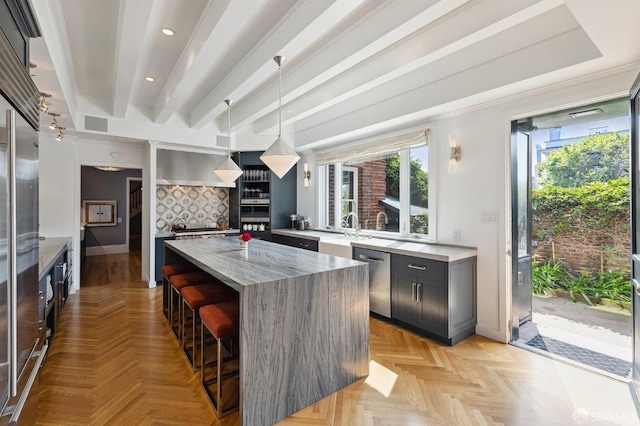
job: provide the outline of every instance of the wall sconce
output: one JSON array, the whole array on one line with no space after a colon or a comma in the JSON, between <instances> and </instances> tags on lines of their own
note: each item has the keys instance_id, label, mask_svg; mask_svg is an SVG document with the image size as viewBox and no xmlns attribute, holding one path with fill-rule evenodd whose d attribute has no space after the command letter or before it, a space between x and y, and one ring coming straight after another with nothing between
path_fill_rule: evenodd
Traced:
<instances>
[{"instance_id":1,"label":"wall sconce","mask_svg":"<svg viewBox=\"0 0 640 426\"><path fill-rule=\"evenodd\" d=\"M58 141L62 141L64 137L62 130L64 130L67 128L63 127L56 127L59 131L56 137L57 142Z\"/></svg>"},{"instance_id":2,"label":"wall sconce","mask_svg":"<svg viewBox=\"0 0 640 426\"><path fill-rule=\"evenodd\" d=\"M461 147L457 143L456 139L454 135L451 134L448 136L449 140L449 156L448 173L455 173L457 168L457 164L461 159Z\"/></svg>"},{"instance_id":3,"label":"wall sconce","mask_svg":"<svg viewBox=\"0 0 640 426\"><path fill-rule=\"evenodd\" d=\"M304 187L309 187L310 175L311 175L308 163L304 163L303 168L303 181Z\"/></svg>"},{"instance_id":4,"label":"wall sconce","mask_svg":"<svg viewBox=\"0 0 640 426\"><path fill-rule=\"evenodd\" d=\"M51 94L40 92L41 99L39 107L39 109L42 113L46 113L50 105L50 103L46 101L46 98L48 98L52 96Z\"/></svg>"},{"instance_id":5,"label":"wall sconce","mask_svg":"<svg viewBox=\"0 0 640 426\"><path fill-rule=\"evenodd\" d=\"M49 126L50 129L54 130L58 127L58 123L56 119L56 117L60 116L60 114L49 112L48 114L52 116L53 118Z\"/></svg>"}]
</instances>

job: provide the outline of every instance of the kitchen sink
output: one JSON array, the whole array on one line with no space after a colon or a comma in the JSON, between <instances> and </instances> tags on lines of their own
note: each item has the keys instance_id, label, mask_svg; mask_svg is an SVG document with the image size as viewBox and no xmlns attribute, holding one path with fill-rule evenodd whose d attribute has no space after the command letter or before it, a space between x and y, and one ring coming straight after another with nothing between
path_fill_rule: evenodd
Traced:
<instances>
[{"instance_id":1,"label":"kitchen sink","mask_svg":"<svg viewBox=\"0 0 640 426\"><path fill-rule=\"evenodd\" d=\"M370 236L357 236L335 235L335 236L320 239L318 246L318 251L321 253L352 259L352 249L351 242L359 242L368 243L376 241L381 241L386 242L386 240L377 239Z\"/></svg>"}]
</instances>

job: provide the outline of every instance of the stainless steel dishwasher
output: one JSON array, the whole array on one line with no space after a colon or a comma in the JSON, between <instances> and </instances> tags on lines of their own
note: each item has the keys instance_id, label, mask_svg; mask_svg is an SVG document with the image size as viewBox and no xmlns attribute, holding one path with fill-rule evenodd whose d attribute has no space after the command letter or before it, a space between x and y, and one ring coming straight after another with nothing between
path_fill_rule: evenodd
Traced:
<instances>
[{"instance_id":1,"label":"stainless steel dishwasher","mask_svg":"<svg viewBox=\"0 0 640 426\"><path fill-rule=\"evenodd\" d=\"M365 262L369 264L369 283L370 311L382 316L389 318L391 317L391 285L390 262L390 254L383 252L359 248L354 248L354 259L360 261Z\"/></svg>"}]
</instances>

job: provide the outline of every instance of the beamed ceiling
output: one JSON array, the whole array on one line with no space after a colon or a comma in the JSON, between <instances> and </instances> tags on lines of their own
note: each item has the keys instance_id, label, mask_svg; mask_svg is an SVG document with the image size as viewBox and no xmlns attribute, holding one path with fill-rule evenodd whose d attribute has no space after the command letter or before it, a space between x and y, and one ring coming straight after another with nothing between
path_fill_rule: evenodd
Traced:
<instances>
[{"instance_id":1,"label":"beamed ceiling","mask_svg":"<svg viewBox=\"0 0 640 426\"><path fill-rule=\"evenodd\" d=\"M640 59L639 0L629 0L245 0L32 0L44 37L32 41L33 78L41 91L52 93L51 110L62 114L58 121L68 128L67 134L96 139L145 140L202 147L215 147L216 135L227 135L225 98L233 98L232 129L237 149L261 148L260 143L272 141L277 133L278 75L273 56L284 55L287 59L282 69L283 130L301 151L420 126L434 117L582 77L636 65ZM107 119L108 132L96 132L85 128L86 116ZM160 31L165 26L175 31L175 36L166 36ZM49 116L42 117L42 131L48 132Z\"/></svg>"}]
</instances>

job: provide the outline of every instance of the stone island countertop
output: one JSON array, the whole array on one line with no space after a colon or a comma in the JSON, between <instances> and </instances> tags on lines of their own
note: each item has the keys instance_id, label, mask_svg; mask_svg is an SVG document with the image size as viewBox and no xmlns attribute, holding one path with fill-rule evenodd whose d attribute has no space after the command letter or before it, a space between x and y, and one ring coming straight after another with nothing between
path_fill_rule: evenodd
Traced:
<instances>
[{"instance_id":1,"label":"stone island countertop","mask_svg":"<svg viewBox=\"0 0 640 426\"><path fill-rule=\"evenodd\" d=\"M254 239L250 241L248 249L241 249L237 236L224 238L165 241L165 264L189 261L236 290L239 296L240 310L240 418L243 425L271 425L367 375L369 366L369 301L368 266L364 263Z\"/></svg>"}]
</instances>

